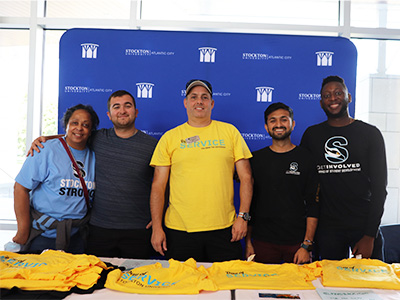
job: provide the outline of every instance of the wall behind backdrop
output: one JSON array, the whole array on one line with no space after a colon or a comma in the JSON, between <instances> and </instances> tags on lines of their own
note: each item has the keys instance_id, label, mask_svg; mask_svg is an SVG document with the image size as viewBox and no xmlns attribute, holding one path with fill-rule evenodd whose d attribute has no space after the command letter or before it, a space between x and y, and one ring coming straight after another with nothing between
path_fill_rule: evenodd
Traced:
<instances>
[{"instance_id":1,"label":"wall behind backdrop","mask_svg":"<svg viewBox=\"0 0 400 300\"><path fill-rule=\"evenodd\" d=\"M80 103L93 105L100 118L100 127L113 127L106 114L107 108L106 101L111 93L120 89L129 90L135 97L139 113L136 123L136 127L158 139L166 131L186 121L187 117L183 102L186 82L191 79L204 79L212 82L215 104L212 115L213 119L232 123L238 128L252 151L262 148L271 143L270 138L265 130L263 113L267 106L274 102L283 102L293 108L296 125L291 140L298 145L305 128L326 119L319 103L320 97L319 92L323 77L331 75L338 75L344 78L351 94L355 97L356 70L357 54L356 49L349 39L337 37L296 36L280 35L196 32L182 32L127 30L71 29L64 34L60 42L60 68L59 119L68 107ZM354 115L354 103L350 103L350 114Z\"/></svg>"}]
</instances>

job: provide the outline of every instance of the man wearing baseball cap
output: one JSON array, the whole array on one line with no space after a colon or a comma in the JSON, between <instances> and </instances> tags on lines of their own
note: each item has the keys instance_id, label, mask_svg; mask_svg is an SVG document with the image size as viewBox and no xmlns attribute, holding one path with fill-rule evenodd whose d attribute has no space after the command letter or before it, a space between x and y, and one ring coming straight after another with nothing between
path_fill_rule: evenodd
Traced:
<instances>
[{"instance_id":1,"label":"man wearing baseball cap","mask_svg":"<svg viewBox=\"0 0 400 300\"><path fill-rule=\"evenodd\" d=\"M211 113L215 103L212 97L212 87L210 83L204 80L193 79L186 84L186 95L184 102L188 118L187 122L168 131L162 136L155 150L150 163L155 169L150 200L150 205L153 225L152 230L152 244L155 250L168 258L172 258L183 261L191 257L198 261L210 262L242 259L242 249L240 240L246 236L250 205L252 196L252 178L249 159L252 155L240 133L233 125L211 119ZM233 179L235 168L240 180L240 202L239 213L237 217L233 201L234 197ZM163 221L165 202L165 192L168 181L170 191L168 205L165 215L165 229L163 225Z\"/></svg>"}]
</instances>

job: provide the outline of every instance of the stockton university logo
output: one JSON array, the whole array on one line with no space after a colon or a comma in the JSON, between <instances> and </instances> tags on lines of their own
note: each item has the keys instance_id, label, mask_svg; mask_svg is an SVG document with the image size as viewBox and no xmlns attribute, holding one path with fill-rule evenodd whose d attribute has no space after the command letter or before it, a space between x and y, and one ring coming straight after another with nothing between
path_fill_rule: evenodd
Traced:
<instances>
[{"instance_id":1,"label":"stockton university logo","mask_svg":"<svg viewBox=\"0 0 400 300\"><path fill-rule=\"evenodd\" d=\"M150 83L142 82L144 83L138 83L136 84L137 88L137 97L140 98L152 98L152 96L154 84Z\"/></svg>"},{"instance_id":2,"label":"stockton university logo","mask_svg":"<svg viewBox=\"0 0 400 300\"><path fill-rule=\"evenodd\" d=\"M292 162L289 167L290 171L295 172L298 170L298 163L296 162Z\"/></svg>"},{"instance_id":3,"label":"stockton university logo","mask_svg":"<svg viewBox=\"0 0 400 300\"><path fill-rule=\"evenodd\" d=\"M198 48L200 53L200 62L209 63L214 63L215 61L215 54L217 50L216 48L206 47L200 47L202 48Z\"/></svg>"},{"instance_id":4,"label":"stockton university logo","mask_svg":"<svg viewBox=\"0 0 400 300\"><path fill-rule=\"evenodd\" d=\"M97 58L97 49L99 46L98 44L88 43L83 43L82 45L81 43L82 51L82 58L95 59Z\"/></svg>"},{"instance_id":5,"label":"stockton university logo","mask_svg":"<svg viewBox=\"0 0 400 300\"><path fill-rule=\"evenodd\" d=\"M318 51L317 53L316 51L317 59L317 66L332 66L332 61L334 53L335 52L323 51Z\"/></svg>"},{"instance_id":6,"label":"stockton university logo","mask_svg":"<svg viewBox=\"0 0 400 300\"><path fill-rule=\"evenodd\" d=\"M325 144L325 157L328 162L335 164L342 163L346 161L348 159L349 155L348 151L344 146L348 146L348 142L346 138L341 136L336 136L327 140Z\"/></svg>"},{"instance_id":7,"label":"stockton university logo","mask_svg":"<svg viewBox=\"0 0 400 300\"><path fill-rule=\"evenodd\" d=\"M84 179L86 177L86 173L84 169L84 164L80 161L77 160L76 163L79 169L80 170L76 170L76 169L73 163L71 163L71 166L73 170L73 175L77 178L79 178L79 172Z\"/></svg>"},{"instance_id":8,"label":"stockton university logo","mask_svg":"<svg viewBox=\"0 0 400 300\"><path fill-rule=\"evenodd\" d=\"M256 87L257 95L257 102L272 102L272 91L275 89L271 87Z\"/></svg>"}]
</instances>

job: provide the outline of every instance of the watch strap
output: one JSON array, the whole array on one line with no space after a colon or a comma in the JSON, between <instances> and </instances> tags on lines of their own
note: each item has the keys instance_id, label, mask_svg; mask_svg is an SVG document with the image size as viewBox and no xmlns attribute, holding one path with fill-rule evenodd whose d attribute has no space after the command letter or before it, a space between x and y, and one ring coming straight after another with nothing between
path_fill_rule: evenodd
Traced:
<instances>
[{"instance_id":1,"label":"watch strap","mask_svg":"<svg viewBox=\"0 0 400 300\"><path fill-rule=\"evenodd\" d=\"M308 244L301 243L301 247L310 252L311 250L312 252L313 247L312 243L311 245L306 245Z\"/></svg>"},{"instance_id":2,"label":"watch strap","mask_svg":"<svg viewBox=\"0 0 400 300\"><path fill-rule=\"evenodd\" d=\"M250 221L251 217L249 214L250 213L244 212L239 212L238 217L240 217L244 219L246 221Z\"/></svg>"}]
</instances>

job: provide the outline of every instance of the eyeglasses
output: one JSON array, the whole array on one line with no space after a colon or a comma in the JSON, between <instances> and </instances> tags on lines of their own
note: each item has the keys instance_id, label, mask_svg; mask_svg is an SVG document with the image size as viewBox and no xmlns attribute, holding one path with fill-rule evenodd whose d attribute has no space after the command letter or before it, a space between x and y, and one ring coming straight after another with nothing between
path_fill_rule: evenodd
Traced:
<instances>
[{"instance_id":1,"label":"eyeglasses","mask_svg":"<svg viewBox=\"0 0 400 300\"><path fill-rule=\"evenodd\" d=\"M344 92L342 91L335 91L333 94L336 97L340 97L344 95ZM331 98L332 95L330 94L332 93L325 93L327 94L323 94L322 97L322 98L326 100L327 99Z\"/></svg>"}]
</instances>

